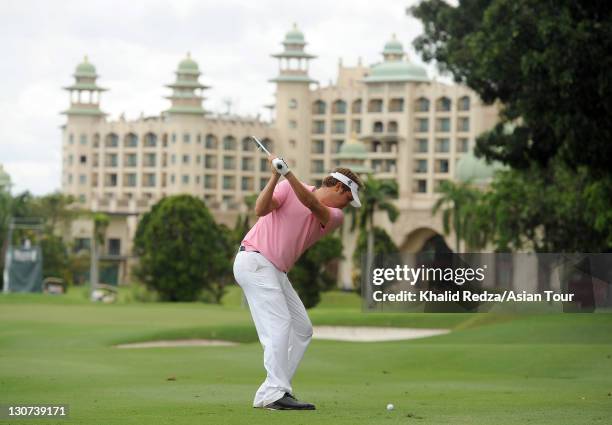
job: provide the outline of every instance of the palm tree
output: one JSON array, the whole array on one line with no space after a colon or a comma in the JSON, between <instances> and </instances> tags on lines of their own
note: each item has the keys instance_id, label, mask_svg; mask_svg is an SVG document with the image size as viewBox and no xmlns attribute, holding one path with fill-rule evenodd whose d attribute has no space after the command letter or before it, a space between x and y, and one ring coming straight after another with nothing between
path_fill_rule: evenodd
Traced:
<instances>
[{"instance_id":1,"label":"palm tree","mask_svg":"<svg viewBox=\"0 0 612 425\"><path fill-rule=\"evenodd\" d=\"M351 231L358 225L361 231L367 232L366 271L365 276L370 276L374 253L374 214L377 210L386 212L388 217L391 222L395 222L400 213L397 208L390 200L398 198L398 186L396 181L388 180L380 180L368 175L364 182L364 186L362 191L360 191L360 199L363 206L358 210L352 210L353 216Z\"/></svg>"},{"instance_id":2,"label":"palm tree","mask_svg":"<svg viewBox=\"0 0 612 425\"><path fill-rule=\"evenodd\" d=\"M456 183L445 181L440 186L438 190L441 195L432 208L432 216L442 212L443 231L446 236L454 231L456 237L455 248L456 253L460 252L460 243L462 239L471 248L477 248L482 247L482 233L485 229L475 225L474 218L478 216L476 212L481 194L478 190L473 188L467 183Z\"/></svg>"}]
</instances>

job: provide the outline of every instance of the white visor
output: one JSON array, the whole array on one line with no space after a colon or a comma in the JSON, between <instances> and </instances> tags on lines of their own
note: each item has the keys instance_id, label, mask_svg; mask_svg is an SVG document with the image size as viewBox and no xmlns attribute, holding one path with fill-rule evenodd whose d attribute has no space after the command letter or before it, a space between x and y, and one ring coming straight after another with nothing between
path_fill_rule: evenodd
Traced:
<instances>
[{"instance_id":1,"label":"white visor","mask_svg":"<svg viewBox=\"0 0 612 425\"><path fill-rule=\"evenodd\" d=\"M330 175L347 186L351 191L353 199L350 203L353 206L358 208L361 207L361 203L359 199L358 192L359 187L358 184L348 177L341 173L337 172L331 172Z\"/></svg>"}]
</instances>

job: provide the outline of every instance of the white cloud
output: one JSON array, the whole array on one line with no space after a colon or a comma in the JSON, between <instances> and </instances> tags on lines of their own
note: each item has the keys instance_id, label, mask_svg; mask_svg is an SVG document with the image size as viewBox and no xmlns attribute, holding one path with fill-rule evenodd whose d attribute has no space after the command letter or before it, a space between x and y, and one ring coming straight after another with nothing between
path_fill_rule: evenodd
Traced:
<instances>
[{"instance_id":1,"label":"white cloud","mask_svg":"<svg viewBox=\"0 0 612 425\"><path fill-rule=\"evenodd\" d=\"M141 114L157 114L170 105L165 97L171 92L164 85L172 82L177 64L189 50L203 72L202 82L212 86L206 93L205 108L219 111L224 110L226 98L233 100L233 111L242 114L265 113L262 107L273 100L274 86L267 81L277 74L277 62L269 55L280 51L282 38L295 21L305 34L308 52L319 56L310 64L311 76L325 84L336 77L338 58L342 57L345 65L355 64L361 56L365 65L378 61L384 44L395 32L413 61L419 61L409 44L421 30L419 22L405 14L406 7L415 1L394 0L375 2L360 0L290 2L279 0L248 0L88 1L66 0L58 3L44 0L4 1L0 22L0 48L5 59L0 64L3 89L0 93L0 159L15 183L15 191L29 189L37 195L59 189L61 171L60 126L66 119L58 113L68 107L68 95L60 88L71 83L75 67L86 53L100 75L99 84L110 89L102 98L102 108L114 118L124 111L129 119Z\"/></svg>"}]
</instances>

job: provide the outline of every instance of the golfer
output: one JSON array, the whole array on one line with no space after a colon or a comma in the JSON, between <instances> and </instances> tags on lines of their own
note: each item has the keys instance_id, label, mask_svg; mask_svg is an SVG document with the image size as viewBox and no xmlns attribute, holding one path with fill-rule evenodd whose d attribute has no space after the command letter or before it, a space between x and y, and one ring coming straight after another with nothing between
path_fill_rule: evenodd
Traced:
<instances>
[{"instance_id":1,"label":"golfer","mask_svg":"<svg viewBox=\"0 0 612 425\"><path fill-rule=\"evenodd\" d=\"M287 277L287 273L303 252L321 238L340 226L343 220L342 208L350 204L359 208L358 188L362 185L359 179L349 168L338 168L325 178L320 188L316 189L299 181L284 161L277 162L276 166L272 166L272 177L257 198L255 211L259 219L243 239L234 263L233 272L246 297L259 338L264 350L264 366L267 372L266 378L255 394L253 407L277 410L315 410L315 405L299 401L294 397L291 381L312 337L312 325L303 304ZM268 158L271 164L275 156L271 154ZM286 179L279 183L282 174Z\"/></svg>"}]
</instances>

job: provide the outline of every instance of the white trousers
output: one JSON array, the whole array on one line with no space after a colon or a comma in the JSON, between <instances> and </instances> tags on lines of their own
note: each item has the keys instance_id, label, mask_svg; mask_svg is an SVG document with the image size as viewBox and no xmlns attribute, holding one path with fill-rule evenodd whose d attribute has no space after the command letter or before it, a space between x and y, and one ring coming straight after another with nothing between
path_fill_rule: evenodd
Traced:
<instances>
[{"instance_id":1,"label":"white trousers","mask_svg":"<svg viewBox=\"0 0 612 425\"><path fill-rule=\"evenodd\" d=\"M264 366L268 375L255 394L253 407L262 407L279 399L287 392L292 393L291 381L312 337L312 325L305 308L297 293L293 288L286 274L279 270L261 254L254 252L241 251L236 256L233 269L235 279L241 287L246 297L259 338L264 350Z\"/></svg>"}]
</instances>

